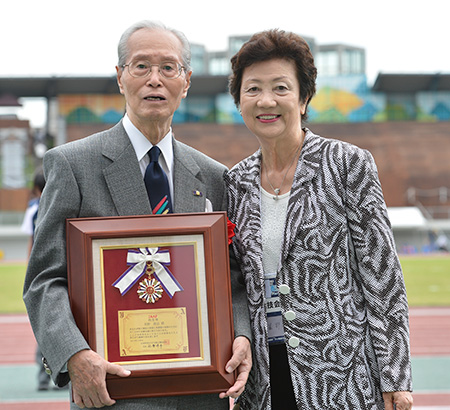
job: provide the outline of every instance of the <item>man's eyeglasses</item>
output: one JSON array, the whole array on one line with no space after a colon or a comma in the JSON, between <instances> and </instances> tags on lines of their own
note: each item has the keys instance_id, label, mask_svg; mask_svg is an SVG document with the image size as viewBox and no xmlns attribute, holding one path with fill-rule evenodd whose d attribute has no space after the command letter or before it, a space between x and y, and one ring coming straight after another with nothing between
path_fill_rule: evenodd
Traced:
<instances>
[{"instance_id":1,"label":"man's eyeglasses","mask_svg":"<svg viewBox=\"0 0 450 410\"><path fill-rule=\"evenodd\" d=\"M174 62L163 62L159 64L152 64L146 60L136 60L122 66L123 68L128 67L129 74L136 78L146 77L151 71L153 66L157 66L161 75L167 79L174 79L178 78L181 74L182 70L185 70L186 68L178 63Z\"/></svg>"}]
</instances>

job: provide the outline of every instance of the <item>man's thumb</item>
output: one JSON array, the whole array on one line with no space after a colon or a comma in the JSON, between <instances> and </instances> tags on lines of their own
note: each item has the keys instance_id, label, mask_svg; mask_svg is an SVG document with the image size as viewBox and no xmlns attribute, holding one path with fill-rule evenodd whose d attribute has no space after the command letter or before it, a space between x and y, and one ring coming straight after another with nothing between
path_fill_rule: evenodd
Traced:
<instances>
[{"instance_id":1,"label":"man's thumb","mask_svg":"<svg viewBox=\"0 0 450 410\"><path fill-rule=\"evenodd\" d=\"M113 364L114 363L110 363L108 364L107 373L115 375L122 377L126 377L130 375L131 373L132 372L128 370L119 365Z\"/></svg>"}]
</instances>

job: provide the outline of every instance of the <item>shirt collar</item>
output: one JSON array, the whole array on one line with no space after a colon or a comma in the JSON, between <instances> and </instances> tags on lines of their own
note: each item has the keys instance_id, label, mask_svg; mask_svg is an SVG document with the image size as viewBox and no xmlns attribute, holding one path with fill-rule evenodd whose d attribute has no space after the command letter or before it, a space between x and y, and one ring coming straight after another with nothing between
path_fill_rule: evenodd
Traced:
<instances>
[{"instance_id":1,"label":"shirt collar","mask_svg":"<svg viewBox=\"0 0 450 410\"><path fill-rule=\"evenodd\" d=\"M124 128L129 137L137 156L139 163L143 160L147 165L149 161L147 154L153 145L149 141L130 120L127 114L124 115L123 122ZM166 135L157 145L160 149L162 154L163 164L166 172L173 173L173 156L172 133L172 129L171 127Z\"/></svg>"}]
</instances>

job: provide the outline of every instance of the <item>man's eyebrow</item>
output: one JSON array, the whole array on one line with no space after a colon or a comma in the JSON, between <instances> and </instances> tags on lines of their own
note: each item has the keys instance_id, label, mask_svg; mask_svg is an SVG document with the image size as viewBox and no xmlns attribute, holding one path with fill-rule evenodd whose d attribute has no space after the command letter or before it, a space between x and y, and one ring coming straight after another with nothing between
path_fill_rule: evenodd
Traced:
<instances>
[{"instance_id":1,"label":"man's eyebrow","mask_svg":"<svg viewBox=\"0 0 450 410\"><path fill-rule=\"evenodd\" d=\"M141 60L145 60L149 61L153 58L150 55L146 54L139 54L135 56L134 55L131 61ZM167 56L162 56L160 60L164 62L165 61L175 61L175 63L178 59L175 56L171 55L165 55Z\"/></svg>"}]
</instances>

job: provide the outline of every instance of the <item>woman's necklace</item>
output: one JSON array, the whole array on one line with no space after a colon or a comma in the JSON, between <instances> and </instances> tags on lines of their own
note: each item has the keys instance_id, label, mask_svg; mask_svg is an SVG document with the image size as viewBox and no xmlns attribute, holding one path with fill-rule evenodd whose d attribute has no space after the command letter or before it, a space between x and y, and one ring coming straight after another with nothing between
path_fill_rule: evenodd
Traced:
<instances>
[{"instance_id":1,"label":"woman's necklace","mask_svg":"<svg viewBox=\"0 0 450 410\"><path fill-rule=\"evenodd\" d=\"M267 168L266 166L264 167L266 178L272 190L274 191L275 195L273 198L274 200L278 200L282 188L288 173L291 168L298 153L302 144L303 143L300 143L292 158L291 162L285 173L285 174L279 188L274 188L268 176Z\"/></svg>"}]
</instances>

